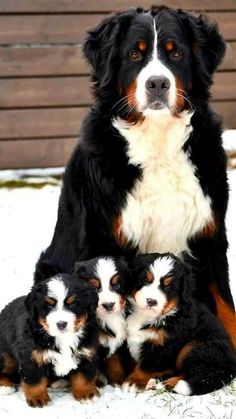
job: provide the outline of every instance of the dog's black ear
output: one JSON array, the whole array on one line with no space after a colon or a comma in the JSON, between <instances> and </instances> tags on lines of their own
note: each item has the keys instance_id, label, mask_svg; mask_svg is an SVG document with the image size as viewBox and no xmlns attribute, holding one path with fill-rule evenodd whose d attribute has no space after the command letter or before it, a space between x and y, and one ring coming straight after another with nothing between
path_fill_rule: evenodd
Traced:
<instances>
[{"instance_id":1,"label":"dog's black ear","mask_svg":"<svg viewBox=\"0 0 236 419\"><path fill-rule=\"evenodd\" d=\"M36 310L38 298L38 286L36 291L36 287L33 287L30 292L26 297L24 302L26 310L28 313L31 320L32 320L35 318L36 314Z\"/></svg>"},{"instance_id":2,"label":"dog's black ear","mask_svg":"<svg viewBox=\"0 0 236 419\"><path fill-rule=\"evenodd\" d=\"M182 300L186 303L189 303L192 299L195 288L195 281L192 272L191 266L185 262L179 261L181 260L176 260L174 267L174 275L175 275L179 278L180 284L180 289L181 291L180 296Z\"/></svg>"},{"instance_id":3,"label":"dog's black ear","mask_svg":"<svg viewBox=\"0 0 236 419\"><path fill-rule=\"evenodd\" d=\"M72 271L72 275L78 278L84 278L86 273L88 269L88 263L85 261L79 261L74 264L74 267Z\"/></svg>"},{"instance_id":4,"label":"dog's black ear","mask_svg":"<svg viewBox=\"0 0 236 419\"><path fill-rule=\"evenodd\" d=\"M97 83L97 87L104 87L108 85L113 78L117 68L116 61L120 39L124 34L125 28L132 18L137 13L135 9L130 10L130 11L113 15L105 19L95 28L89 31L83 46L83 52L92 69L93 80Z\"/></svg>"},{"instance_id":5,"label":"dog's black ear","mask_svg":"<svg viewBox=\"0 0 236 419\"><path fill-rule=\"evenodd\" d=\"M190 27L189 40L191 42L193 51L197 59L198 63L200 63L206 68L202 68L203 72L205 70L210 76L214 73L224 57L226 48L226 44L222 36L219 31L219 28L216 22L210 21L208 17L202 14L198 15L193 13L183 12L181 15L187 26Z\"/></svg>"},{"instance_id":6,"label":"dog's black ear","mask_svg":"<svg viewBox=\"0 0 236 419\"><path fill-rule=\"evenodd\" d=\"M98 294L96 288L91 286L87 286L81 293L81 296L89 314L95 314L97 306L98 306Z\"/></svg>"}]
</instances>

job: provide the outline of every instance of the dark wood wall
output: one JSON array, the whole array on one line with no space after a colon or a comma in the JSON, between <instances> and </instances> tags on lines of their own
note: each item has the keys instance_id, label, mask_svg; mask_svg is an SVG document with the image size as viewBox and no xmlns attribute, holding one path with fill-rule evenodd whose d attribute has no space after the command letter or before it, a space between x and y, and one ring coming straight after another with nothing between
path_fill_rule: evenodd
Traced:
<instances>
[{"instance_id":1,"label":"dark wood wall","mask_svg":"<svg viewBox=\"0 0 236 419\"><path fill-rule=\"evenodd\" d=\"M65 164L76 142L82 118L86 113L91 102L88 68L82 57L81 50L81 43L87 29L91 28L111 12L123 10L130 6L143 6L147 8L154 2L143 0L117 0L0 0L0 168L45 167L61 166ZM235 108L236 100L236 0L165 0L166 5L207 12L211 18L217 21L228 44L226 59L216 75L213 90L213 107L224 116L226 128L236 128Z\"/></svg>"}]
</instances>

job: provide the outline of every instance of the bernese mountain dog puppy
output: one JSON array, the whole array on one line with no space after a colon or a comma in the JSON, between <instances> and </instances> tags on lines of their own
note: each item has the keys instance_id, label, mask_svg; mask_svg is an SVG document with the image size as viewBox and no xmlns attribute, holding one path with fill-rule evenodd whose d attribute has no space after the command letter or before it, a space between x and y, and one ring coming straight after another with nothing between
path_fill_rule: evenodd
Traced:
<instances>
[{"instance_id":1,"label":"bernese mountain dog puppy","mask_svg":"<svg viewBox=\"0 0 236 419\"><path fill-rule=\"evenodd\" d=\"M212 110L209 104L210 89L215 71L221 62L225 52L225 44L216 24L211 22L204 16L160 6L149 10L133 9L108 17L96 28L88 32L84 45L84 54L91 67L95 101L82 126L79 141L65 170L56 226L51 244L41 255L36 267L35 278L36 283L52 274L54 269L60 272L70 272L75 262L103 255L132 256L137 253L170 252L179 257L189 259L196 277L196 297L216 313L236 346L236 321L233 301L229 285L225 220L228 198L228 190L225 153L222 144L222 129L220 119ZM47 262L52 269L47 269Z\"/></svg>"},{"instance_id":2,"label":"bernese mountain dog puppy","mask_svg":"<svg viewBox=\"0 0 236 419\"><path fill-rule=\"evenodd\" d=\"M85 280L97 290L98 294L98 306L96 311L99 328L99 338L98 361L100 373L105 376L109 384L122 384L125 378L132 369L133 363L128 350L126 342L126 303L127 287L125 283L127 264L123 258L105 257L99 257L86 261L80 261L75 264L73 275L77 276L81 280Z\"/></svg>"},{"instance_id":3,"label":"bernese mountain dog puppy","mask_svg":"<svg viewBox=\"0 0 236 419\"><path fill-rule=\"evenodd\" d=\"M67 274L61 274L43 281L39 284L35 285L27 296L19 297L7 305L0 314L0 394L8 394L15 390L16 383L21 382L27 403L33 407L41 407L47 404L50 400L47 390L47 386L53 377L67 377L71 385L73 396L80 401L91 399L99 394L96 386L97 370L96 354L98 343L98 327L96 319L97 294L92 287Z\"/></svg>"},{"instance_id":4,"label":"bernese mountain dog puppy","mask_svg":"<svg viewBox=\"0 0 236 419\"><path fill-rule=\"evenodd\" d=\"M205 305L193 298L194 279L189 268L176 257L168 253L163 255L155 254L137 256L131 268L133 280L133 288L131 300L132 312L127 319L127 343L131 354L136 362L136 366L125 382L125 386L134 385L141 389L149 387L149 381L156 377L164 379L164 384L175 392L186 395L197 395L211 392L220 388L231 381L236 375L236 354L227 334L217 318Z\"/></svg>"}]
</instances>

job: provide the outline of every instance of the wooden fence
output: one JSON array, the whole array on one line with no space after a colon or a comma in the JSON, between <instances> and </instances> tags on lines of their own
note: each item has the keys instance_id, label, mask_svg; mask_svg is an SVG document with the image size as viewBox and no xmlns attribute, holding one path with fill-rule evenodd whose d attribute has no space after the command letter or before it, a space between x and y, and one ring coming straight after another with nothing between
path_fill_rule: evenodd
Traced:
<instances>
[{"instance_id":1,"label":"wooden fence","mask_svg":"<svg viewBox=\"0 0 236 419\"><path fill-rule=\"evenodd\" d=\"M111 12L123 10L130 6L143 6L148 8L152 2L144 0L129 1L87 0L0 0L0 168L45 167L64 166L77 140L81 122L91 102L88 68L81 55L81 43L86 31L95 25ZM226 128L236 128L235 108L236 100L236 0L165 0L166 5L207 12L211 18L217 21L228 44L226 59L216 75L213 90L213 107L224 116Z\"/></svg>"}]
</instances>

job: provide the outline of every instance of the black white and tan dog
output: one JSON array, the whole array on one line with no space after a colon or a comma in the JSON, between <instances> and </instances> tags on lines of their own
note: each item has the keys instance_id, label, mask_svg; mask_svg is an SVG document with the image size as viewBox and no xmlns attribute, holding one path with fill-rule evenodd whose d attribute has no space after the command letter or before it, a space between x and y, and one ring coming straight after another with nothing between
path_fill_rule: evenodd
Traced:
<instances>
[{"instance_id":1,"label":"black white and tan dog","mask_svg":"<svg viewBox=\"0 0 236 419\"><path fill-rule=\"evenodd\" d=\"M47 404L50 400L47 390L47 386L52 377L67 377L71 384L73 396L80 401L86 400L98 395L96 386L97 370L96 354L98 343L98 327L96 319L97 294L92 287L67 274L62 274L43 281L39 284L35 285L27 296L19 297L7 305L0 314L0 394L7 394L13 392L17 383L21 382L27 403L33 407L41 407Z\"/></svg>"},{"instance_id":2,"label":"black white and tan dog","mask_svg":"<svg viewBox=\"0 0 236 419\"><path fill-rule=\"evenodd\" d=\"M210 91L214 74L225 54L225 44L216 24L211 22L204 16L161 6L148 10L132 9L109 17L88 33L84 46L84 54L91 67L95 97L93 106L84 121L80 135L80 140L72 155L65 172L54 236L50 245L41 255L35 271L35 282L39 281L50 275L50 270L46 269L47 263L60 272L70 272L77 260L84 260L103 255L130 255L138 253L171 252L178 256L189 258L196 278L196 297L216 313L236 346L236 321L233 301L229 286L225 218L228 200L228 190L225 155L222 144L222 130L220 118L212 111L209 103Z\"/></svg>"},{"instance_id":3,"label":"black white and tan dog","mask_svg":"<svg viewBox=\"0 0 236 419\"><path fill-rule=\"evenodd\" d=\"M229 383L236 375L236 354L228 336L216 316L204 305L193 298L194 280L188 267L171 254L138 255L131 269L133 278L132 305L132 312L127 319L127 343L131 354L136 362L136 366L125 382L125 386L134 385L141 389L148 388L153 378L164 378L164 384L175 392L186 395L202 394L214 391Z\"/></svg>"},{"instance_id":4,"label":"black white and tan dog","mask_svg":"<svg viewBox=\"0 0 236 419\"><path fill-rule=\"evenodd\" d=\"M126 303L127 287L125 283L127 264L123 258L105 257L99 257L86 261L76 262L73 274L81 280L85 280L97 290L98 294L98 298L97 317L99 325L99 341L98 360L100 373L104 374L109 384L122 384L129 371L131 371L133 363L126 345L126 316L125 309Z\"/></svg>"}]
</instances>

